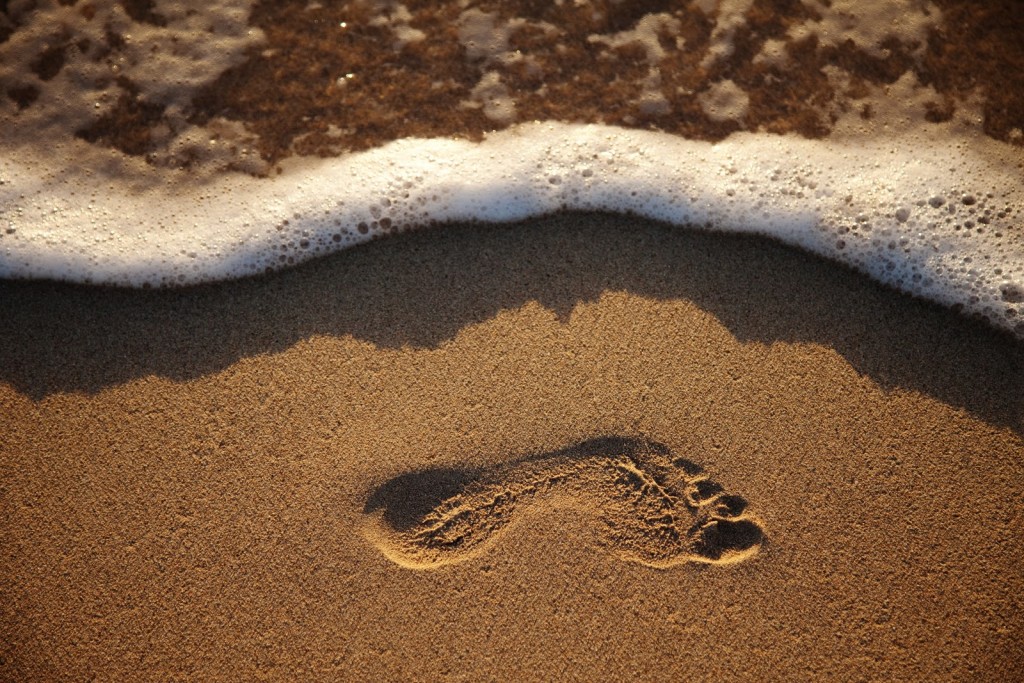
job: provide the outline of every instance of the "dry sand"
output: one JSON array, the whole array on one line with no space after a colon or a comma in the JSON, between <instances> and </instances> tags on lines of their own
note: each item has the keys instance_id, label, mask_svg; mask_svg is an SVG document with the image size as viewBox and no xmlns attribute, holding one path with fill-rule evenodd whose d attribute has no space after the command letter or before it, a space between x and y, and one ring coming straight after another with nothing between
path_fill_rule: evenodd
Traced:
<instances>
[{"instance_id":1,"label":"dry sand","mask_svg":"<svg viewBox=\"0 0 1024 683\"><path fill-rule=\"evenodd\" d=\"M1020 343L937 308L894 294L850 272L763 240L691 233L624 217L573 215L502 227L458 227L386 240L267 278L171 292L101 290L44 283L0 283L0 677L4 680L469 680L512 679L859 680L1012 680L1022 662L1024 350Z\"/></svg>"}]
</instances>

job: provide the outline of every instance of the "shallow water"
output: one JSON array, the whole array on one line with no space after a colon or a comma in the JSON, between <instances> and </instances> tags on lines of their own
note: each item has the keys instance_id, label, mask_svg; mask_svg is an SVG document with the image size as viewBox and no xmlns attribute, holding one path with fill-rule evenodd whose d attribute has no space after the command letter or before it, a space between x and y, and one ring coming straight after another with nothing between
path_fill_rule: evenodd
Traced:
<instances>
[{"instance_id":1,"label":"shallow water","mask_svg":"<svg viewBox=\"0 0 1024 683\"><path fill-rule=\"evenodd\" d=\"M748 0L637 3L253 3L236 0L205 4L201 13L180 2L9 3L0 36L0 83L3 87L0 183L0 276L139 286L187 284L246 276L284 267L386 234L454 220L511 221L561 210L599 210L640 214L676 225L768 235L855 268L897 288L986 318L996 326L1024 335L1024 236L1020 222L1022 176L1021 115L1005 79L1019 53L1020 6L942 2L773 3ZM969 45L980 31L987 42Z\"/></svg>"}]
</instances>

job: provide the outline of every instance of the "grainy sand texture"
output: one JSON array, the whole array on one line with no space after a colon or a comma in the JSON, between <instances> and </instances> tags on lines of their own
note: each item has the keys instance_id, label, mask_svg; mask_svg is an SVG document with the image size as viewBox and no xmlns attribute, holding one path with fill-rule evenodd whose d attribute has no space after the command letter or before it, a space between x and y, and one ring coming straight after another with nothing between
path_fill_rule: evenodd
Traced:
<instances>
[{"instance_id":1,"label":"grainy sand texture","mask_svg":"<svg viewBox=\"0 0 1024 683\"><path fill-rule=\"evenodd\" d=\"M1024 287L1020 267L1019 153L1024 147L1024 10L1022 2L817 0L353 2L262 0L6 0L0 3L0 271L9 277L148 284L198 282L281 268L262 277L158 291L0 279L0 681L1016 681L1024 669ZM761 237L725 235L708 229L764 231L1004 328L887 289L861 274ZM596 125L550 144L537 146L553 123ZM766 159L753 139L809 152ZM563 209L523 223L437 225L451 219L517 220ZM699 142L690 165L680 163L676 136ZM681 168L712 186L674 180L658 168ZM972 165L974 148L993 151L990 165ZM620 215L564 211L566 206L620 210ZM502 150L473 163L475 150Z\"/></svg>"},{"instance_id":2,"label":"grainy sand texture","mask_svg":"<svg viewBox=\"0 0 1024 683\"><path fill-rule=\"evenodd\" d=\"M1022 642L1024 449L1024 351L1019 342L946 311L883 289L863 277L768 241L684 231L626 217L574 214L509 226L457 226L383 240L265 278L175 291L102 290L47 283L0 282L0 678L7 680L1014 680L1024 655Z\"/></svg>"}]
</instances>

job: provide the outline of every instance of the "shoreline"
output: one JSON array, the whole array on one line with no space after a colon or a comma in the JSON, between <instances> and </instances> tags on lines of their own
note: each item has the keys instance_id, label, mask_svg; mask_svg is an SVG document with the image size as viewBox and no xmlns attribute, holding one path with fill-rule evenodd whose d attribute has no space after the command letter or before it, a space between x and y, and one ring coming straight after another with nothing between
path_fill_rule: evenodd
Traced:
<instances>
[{"instance_id":1,"label":"shoreline","mask_svg":"<svg viewBox=\"0 0 1024 683\"><path fill-rule=\"evenodd\" d=\"M957 120L942 124L947 134L964 143L951 158L948 144L898 127L882 139L858 136L820 141L742 133L715 145L641 131L552 123L525 124L474 143L451 140L407 140L341 159L303 162L274 182L230 175L200 190L133 193L72 171L51 188L43 178L22 178L35 190L15 198L17 183L10 186L12 223L0 236L6 250L0 270L3 274L140 287L224 280L281 269L385 235L414 228L470 220L504 223L566 211L606 211L742 233L771 235L789 244L857 268L874 279L919 296L985 316L993 324L1022 334L1020 260L1013 243L1020 230L1015 219L1020 192L1012 151L969 131L973 123ZM73 194L92 191L98 198L81 208ZM69 233L63 230L70 222L86 226ZM150 207L154 202L166 208L156 216Z\"/></svg>"}]
</instances>

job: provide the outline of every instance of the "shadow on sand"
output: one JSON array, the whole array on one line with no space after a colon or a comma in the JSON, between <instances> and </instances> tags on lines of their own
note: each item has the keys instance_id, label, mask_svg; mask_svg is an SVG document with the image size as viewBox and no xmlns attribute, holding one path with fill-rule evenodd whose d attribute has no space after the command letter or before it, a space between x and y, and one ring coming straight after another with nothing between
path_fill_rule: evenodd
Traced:
<instances>
[{"instance_id":1,"label":"shadow on sand","mask_svg":"<svg viewBox=\"0 0 1024 683\"><path fill-rule=\"evenodd\" d=\"M93 392L152 373L179 381L215 372L243 357L283 350L311 335L348 335L385 347L436 347L465 327L535 299L565 320L578 303L597 300L604 291L625 291L655 299L687 299L713 314L742 342L816 342L834 348L857 370L884 387L920 391L998 425L1021 431L1024 426L1024 344L949 311L890 291L851 271L763 238L714 234L669 227L637 218L596 214L578 214L499 226L451 226L380 241L267 277L170 291L119 290L41 282L0 282L0 380L37 399L55 392Z\"/></svg>"}]
</instances>

